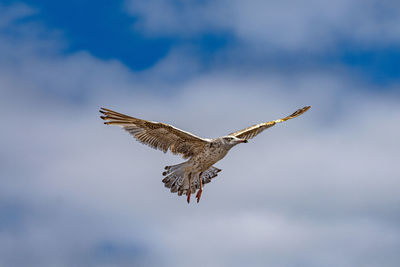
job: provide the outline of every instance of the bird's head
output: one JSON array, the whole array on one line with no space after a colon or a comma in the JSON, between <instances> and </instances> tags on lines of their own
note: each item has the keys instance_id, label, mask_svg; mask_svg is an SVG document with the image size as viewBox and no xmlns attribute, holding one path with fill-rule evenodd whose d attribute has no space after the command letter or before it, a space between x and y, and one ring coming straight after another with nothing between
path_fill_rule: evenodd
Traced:
<instances>
[{"instance_id":1,"label":"bird's head","mask_svg":"<svg viewBox=\"0 0 400 267\"><path fill-rule=\"evenodd\" d=\"M245 143L249 142L245 139L238 138L234 136L225 136L221 138L223 143L226 145L228 145L232 146L236 145L240 143Z\"/></svg>"}]
</instances>

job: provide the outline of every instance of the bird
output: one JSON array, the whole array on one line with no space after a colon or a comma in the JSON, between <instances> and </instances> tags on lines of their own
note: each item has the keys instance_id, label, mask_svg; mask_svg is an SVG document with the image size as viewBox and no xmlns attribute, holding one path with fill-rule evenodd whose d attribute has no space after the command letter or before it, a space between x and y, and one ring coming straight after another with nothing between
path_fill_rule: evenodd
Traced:
<instances>
[{"instance_id":1,"label":"bird","mask_svg":"<svg viewBox=\"0 0 400 267\"><path fill-rule=\"evenodd\" d=\"M188 160L178 164L165 167L162 174L164 177L162 181L165 187L170 189L171 193L177 193L179 196L186 195L187 202L190 203L191 195L196 193L197 204L199 202L202 194L204 185L211 182L218 174L221 170L213 165L225 157L230 150L235 146L242 143L247 143L249 139L253 138L265 130L277 124L299 116L309 110L311 106L305 106L286 117L268 122L260 123L218 138L202 138L168 124L160 122L149 121L133 117L102 107L99 112L103 114L99 117L104 120L104 124L120 126L138 141L155 149L161 150L165 153L169 150L171 153L179 155Z\"/></svg>"}]
</instances>

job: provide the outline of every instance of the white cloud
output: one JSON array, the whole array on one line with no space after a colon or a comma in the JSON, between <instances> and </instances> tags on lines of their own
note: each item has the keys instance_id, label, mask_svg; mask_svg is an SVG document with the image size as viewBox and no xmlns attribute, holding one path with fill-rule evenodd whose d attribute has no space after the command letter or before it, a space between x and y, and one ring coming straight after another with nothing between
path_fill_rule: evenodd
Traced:
<instances>
[{"instance_id":1,"label":"white cloud","mask_svg":"<svg viewBox=\"0 0 400 267\"><path fill-rule=\"evenodd\" d=\"M0 59L0 84L3 128L0 132L1 215L0 226L0 264L25 266L28 262L43 266L66 265L113 265L222 266L296 266L397 266L400 235L398 228L400 199L398 192L400 172L397 167L399 126L394 122L400 117L400 107L394 95L356 90L372 86L340 72L312 71L289 76L284 73L249 74L236 70L196 73L195 65L188 81L169 83L166 72L175 69L180 72L179 65L189 59L178 54L145 73L133 73L118 62L107 62L96 58L85 52L68 55L58 54L58 41L46 43L54 55L39 53L33 49L37 44L35 38L11 47L9 38L0 35L1 54L10 52L8 60ZM96 111L101 105L142 118L166 122L205 137L216 137L258 122L277 118L309 103L314 107L301 117L270 129L247 144L235 147L225 159L216 165L223 170L215 180L206 186L200 204L187 205L184 198L171 194L161 185L162 166L182 161L178 157L152 150L138 143L118 128L104 126ZM163 91L154 86L163 82Z\"/></svg>"},{"instance_id":2,"label":"white cloud","mask_svg":"<svg viewBox=\"0 0 400 267\"><path fill-rule=\"evenodd\" d=\"M201 3L197 1L167 1L153 0L148 2L134 1L127 1L126 6L129 12L140 18L135 27L142 29L149 33L164 34L168 35L170 34L183 33L184 35L193 36L203 31L208 28L219 28L224 29L225 27L217 18L222 15L230 15L223 12L224 9L229 12L231 10L225 8L223 1L205 1Z\"/></svg>"},{"instance_id":3,"label":"white cloud","mask_svg":"<svg viewBox=\"0 0 400 267\"><path fill-rule=\"evenodd\" d=\"M24 4L20 3L12 5L8 6L7 6L3 4L0 4L0 11L2 15L1 19L0 20L0 28L7 26L21 18L25 18L28 16L35 14L35 10L28 6Z\"/></svg>"},{"instance_id":4,"label":"white cloud","mask_svg":"<svg viewBox=\"0 0 400 267\"><path fill-rule=\"evenodd\" d=\"M158 35L192 37L202 33L218 32L234 34L240 42L262 51L281 50L296 51L300 50L313 51L334 47L342 42L347 42L361 46L398 44L400 40L400 33L397 26L400 22L397 15L400 10L400 6L397 1L379 1L375 0L367 1L358 0L348 1L343 0L335 1L306 0L298 1L263 1L259 0L249 1L228 1L224 0L212 1L161 1L157 0L145 1L128 0L126 5L128 12L138 18L134 28L151 35Z\"/></svg>"}]
</instances>

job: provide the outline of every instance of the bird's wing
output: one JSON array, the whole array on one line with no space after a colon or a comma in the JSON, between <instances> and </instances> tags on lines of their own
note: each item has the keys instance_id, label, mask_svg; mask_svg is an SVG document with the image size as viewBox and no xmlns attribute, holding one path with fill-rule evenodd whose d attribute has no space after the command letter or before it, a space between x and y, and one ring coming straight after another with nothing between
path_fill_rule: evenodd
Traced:
<instances>
[{"instance_id":1,"label":"bird's wing","mask_svg":"<svg viewBox=\"0 0 400 267\"><path fill-rule=\"evenodd\" d=\"M206 145L208 141L189 133L164 123L148 121L128 116L105 108L101 108L100 112L105 115L100 117L105 121L104 123L108 125L117 125L121 127L131 134L134 138L140 142L150 146L150 147L161 150L165 153L169 150L173 153L182 155L183 158L187 158L196 154Z\"/></svg>"},{"instance_id":2,"label":"bird's wing","mask_svg":"<svg viewBox=\"0 0 400 267\"><path fill-rule=\"evenodd\" d=\"M234 136L238 138L245 139L250 139L254 137L260 133L264 130L275 125L277 123L283 122L296 117L306 112L311 106L307 106L300 109L299 109L292 114L288 116L281 119L276 120L268 122L257 124L244 129L230 134L228 135Z\"/></svg>"}]
</instances>

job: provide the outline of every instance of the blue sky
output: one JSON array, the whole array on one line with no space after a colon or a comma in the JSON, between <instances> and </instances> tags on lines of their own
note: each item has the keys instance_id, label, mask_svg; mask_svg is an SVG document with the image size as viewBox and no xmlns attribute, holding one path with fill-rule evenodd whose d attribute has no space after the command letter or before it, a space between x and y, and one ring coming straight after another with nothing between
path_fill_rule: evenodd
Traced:
<instances>
[{"instance_id":1,"label":"blue sky","mask_svg":"<svg viewBox=\"0 0 400 267\"><path fill-rule=\"evenodd\" d=\"M139 14L131 14L125 9L126 1L101 1L94 4L90 1L70 1L66 2L44 1L33 1L19 1L19 3L25 3L39 12L29 19L41 23L50 30L61 31L63 36L68 40L65 54L83 50L88 51L95 56L105 60L112 59L117 59L133 70L142 70L151 67L165 56L174 46L191 45L195 46L199 55L204 61L211 60L226 47L238 45L239 41L231 31L211 28L206 29L199 34L184 36L174 33L163 36L150 36L134 28L135 23L141 19ZM304 56L303 52L288 55L280 50L274 57L274 61L283 61L284 65L290 64L303 65L322 65L341 64L377 83L385 83L397 81L400 75L400 68L399 64L400 49L398 44L389 43L383 46L360 46L352 40L339 35L333 46L323 51L312 51ZM173 6L186 6L178 1L171 1ZM16 1L5 1L6 4L12 4ZM210 1L202 1L200 6ZM268 64L262 61L257 64Z\"/></svg>"},{"instance_id":2,"label":"blue sky","mask_svg":"<svg viewBox=\"0 0 400 267\"><path fill-rule=\"evenodd\" d=\"M203 58L208 56L227 44L229 38L229 34L218 33L211 31L198 36L194 36L190 38L182 38L179 36L169 36L153 37L147 36L142 32L133 30L133 26L138 18L129 14L124 8L124 1L104 1L94 4L90 1L73 1L65 2L43 1L22 1L35 9L39 12L29 19L39 22L45 25L49 30L61 30L63 36L69 41L64 53L71 53L83 50L88 51L95 56L105 60L112 59L116 59L121 61L133 70L142 70L152 66L161 59L166 56L171 47L187 43L193 43L201 50ZM12 1L7 1L9 5Z\"/></svg>"},{"instance_id":3,"label":"blue sky","mask_svg":"<svg viewBox=\"0 0 400 267\"><path fill-rule=\"evenodd\" d=\"M400 211L398 153L400 128L397 122L400 115L399 91L400 63L400 4L395 1L360 0L316 1L242 1L238 0L192 1L169 0L79 1L32 1L0 1L0 102L3 114L0 143L0 266L187 266L188 261L194 266L398 266L400 242L399 219ZM103 106L141 118L169 123L203 137L217 137L259 122L276 119L306 105L312 105L311 110L301 117L270 129L247 144L236 147L216 167L223 170L214 181L206 186L200 203L187 205L186 201L163 188L161 174L164 166L181 162L179 157L154 151L136 142L118 128L104 126L98 116L98 108Z\"/></svg>"},{"instance_id":4,"label":"blue sky","mask_svg":"<svg viewBox=\"0 0 400 267\"><path fill-rule=\"evenodd\" d=\"M39 13L32 18L41 22L51 29L61 30L68 41L68 46L65 52L68 53L84 50L90 51L95 56L104 59L116 59L120 60L134 70L141 70L152 66L160 59L166 55L173 41L168 38L146 38L141 34L132 30L132 26L136 19L123 10L123 1L100 1L95 4L91 1L71 1L67 2L43 1L24 1L29 5L39 10Z\"/></svg>"}]
</instances>

